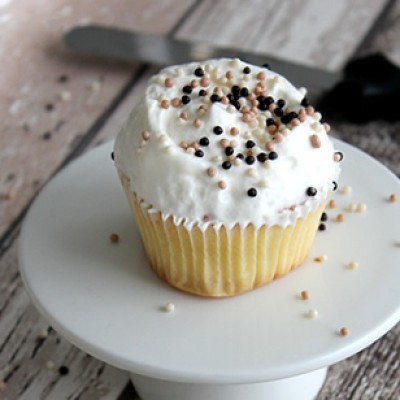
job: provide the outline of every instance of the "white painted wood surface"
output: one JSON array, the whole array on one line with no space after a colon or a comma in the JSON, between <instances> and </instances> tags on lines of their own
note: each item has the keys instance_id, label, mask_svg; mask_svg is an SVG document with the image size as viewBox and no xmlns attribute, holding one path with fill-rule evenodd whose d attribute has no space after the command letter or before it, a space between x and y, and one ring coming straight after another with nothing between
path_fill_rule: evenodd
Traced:
<instances>
[{"instance_id":1,"label":"white painted wood surface","mask_svg":"<svg viewBox=\"0 0 400 400\"><path fill-rule=\"evenodd\" d=\"M140 66L78 59L53 45L64 28L87 18L100 22L163 34L169 32L189 7L195 6L178 32L179 36L199 40L208 40L217 22L225 35L213 38L231 46L255 46L256 50L264 51L265 42L256 41L260 34L264 36L262 20L267 15L259 8L275 6L271 12L277 18L284 19L291 32L281 33L281 37L293 42L284 44L289 48L307 35L298 31L314 29L311 19L303 18L304 25L298 25L293 13L289 16L282 11L289 6L286 2L259 2L257 7L244 7L236 1L223 2L165 1L161 7L157 1L117 1L111 6L106 0L86 1L38 1L35 8L29 0L0 2L0 28L10 23L10 14L26 13L22 21L17 18L14 26L0 35L0 55L4 71L0 76L0 187L0 255L0 400L7 400L116 400L127 382L126 374L112 368L80 351L52 331L44 341L37 341L38 333L49 326L29 302L18 274L16 252L21 215L23 211L40 187L64 161L82 153L102 142L113 138L131 109L141 96L147 79L156 69L140 70ZM400 345L400 325L365 351L332 367L318 400L388 400L400 398ZM337 121L335 134L371 153L399 174L400 157L399 124L370 123L361 127ZM365 1L361 11L361 1L356 1L352 21L362 19L362 26L341 37L349 42L343 45L343 55L335 40L333 21L320 36L321 42L310 43L310 48L323 48L325 54L334 51L345 60L358 45L372 20L383 6L383 1ZM397 6L369 45L369 49L384 49L390 56L398 53L396 34L399 30L399 7ZM28 54L31 65L26 65L18 58L4 62L4 49L22 35L24 46L32 46ZM299 13L311 16L313 10L305 2ZM42 20L34 21L29 29L25 26L30 17L40 15ZM340 0L335 15L344 14L344 0ZM69 374L62 376L57 372L61 365L69 367ZM322 67L326 61L318 55L313 62ZM70 101L60 98L62 91L71 93ZM224 33L234 31L240 29L239 37ZM221 8L230 13L226 16L215 12ZM53 370L45 367L49 360L55 364ZM68 76L68 82L57 81L64 74ZM54 110L45 110L48 103L54 103ZM52 133L47 139L43 136L46 131ZM231 6L234 2L237 8L234 14ZM289 54L298 60L297 52ZM7 386L2 389L3 379ZM243 24L245 14L248 22Z\"/></svg>"}]
</instances>

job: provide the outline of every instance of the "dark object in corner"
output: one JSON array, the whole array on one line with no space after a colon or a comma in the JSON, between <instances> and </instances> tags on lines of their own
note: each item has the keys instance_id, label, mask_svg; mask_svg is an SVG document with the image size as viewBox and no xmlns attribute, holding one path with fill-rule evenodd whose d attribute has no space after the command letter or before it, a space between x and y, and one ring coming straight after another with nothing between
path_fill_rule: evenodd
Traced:
<instances>
[{"instance_id":1,"label":"dark object in corner","mask_svg":"<svg viewBox=\"0 0 400 400\"><path fill-rule=\"evenodd\" d=\"M351 61L347 64L344 70L344 78L329 92L325 96L320 104L321 108L331 108L338 112L349 121L358 123L381 119L392 121L400 120L400 69L396 66L384 56L380 54L375 54Z\"/></svg>"}]
</instances>

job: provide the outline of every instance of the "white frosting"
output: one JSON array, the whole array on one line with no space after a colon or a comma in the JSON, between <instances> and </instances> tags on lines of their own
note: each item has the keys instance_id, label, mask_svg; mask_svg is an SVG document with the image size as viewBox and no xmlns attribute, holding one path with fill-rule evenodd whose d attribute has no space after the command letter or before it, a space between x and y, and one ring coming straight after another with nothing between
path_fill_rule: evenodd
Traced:
<instances>
[{"instance_id":1,"label":"white frosting","mask_svg":"<svg viewBox=\"0 0 400 400\"><path fill-rule=\"evenodd\" d=\"M297 89L281 76L267 69L247 64L239 60L221 59L165 68L150 80L145 96L133 111L115 142L114 155L117 168L130 179L132 189L148 208L150 203L153 211L162 211L164 219L172 214L177 222L183 221L188 227L197 222L202 229L211 223L215 226L232 226L237 223L243 226L251 223L256 227L266 224L286 226L315 208L327 197L339 175L339 162L332 160L335 150L321 122L319 113L309 113L298 126L281 123L277 135L269 134L265 122L267 118L281 119L269 111L258 111L251 122L243 122L243 113L231 105L218 102L212 103L209 98L215 87L220 88L219 96L229 93L233 85L248 88L251 93L260 82L260 72L264 73L266 89L265 96L272 96L275 100L284 99L286 103L284 108L299 112L304 94L304 88ZM202 78L193 73L198 67L202 68L211 84L206 87L196 86L188 96L192 99L189 104L163 108L163 100L181 99L185 94L181 89L193 80L200 82ZM227 139L235 146L231 169L224 169L221 164L228 159L220 143L221 139ZM186 150L179 145L183 142L190 144L204 137L209 138L209 145L199 147L204 153L203 157L194 156L194 148ZM248 139L256 143L251 150L256 159L252 166L234 157L240 152L246 157L249 151L245 146ZM256 157L260 152L270 153L265 147L268 142L274 143L273 149L278 155L278 159L259 162ZM321 147L313 147L310 135L317 135ZM310 186L318 190L316 196L309 196L305 193ZM223 133L217 136L213 131L214 126L223 127ZM258 191L256 197L250 197L247 192L252 187ZM238 135L232 136L229 131L235 126L239 131ZM251 101L243 97L238 101L245 106ZM143 139L143 131L148 131L151 136L147 141ZM202 104L209 108L204 113L197 111ZM210 167L216 170L215 176L210 176L207 172ZM207 90L208 96L198 96L201 89ZM226 71L232 71L233 79L226 79ZM247 65L252 70L248 75L242 71ZM187 120L180 118L182 111L188 115ZM197 118L200 122L200 128L194 125ZM166 84L167 77L173 80Z\"/></svg>"}]
</instances>

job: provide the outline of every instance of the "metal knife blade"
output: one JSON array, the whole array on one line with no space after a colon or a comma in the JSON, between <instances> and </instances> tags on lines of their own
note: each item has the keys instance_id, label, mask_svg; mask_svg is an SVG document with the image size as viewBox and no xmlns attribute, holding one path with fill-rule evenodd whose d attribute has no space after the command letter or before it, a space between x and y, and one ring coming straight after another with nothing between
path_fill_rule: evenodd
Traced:
<instances>
[{"instance_id":1,"label":"metal knife blade","mask_svg":"<svg viewBox=\"0 0 400 400\"><path fill-rule=\"evenodd\" d=\"M160 65L171 65L214 58L231 57L237 57L252 64L259 65L267 63L276 71L286 77L297 86L303 86L315 94L320 94L334 86L341 78L341 74L339 74L277 58L273 56L229 48L217 47L202 43L192 43L187 41L177 40L170 37L138 33L107 27L92 25L72 28L64 36L64 41L69 48L82 54L105 57L126 61L134 61Z\"/></svg>"}]
</instances>

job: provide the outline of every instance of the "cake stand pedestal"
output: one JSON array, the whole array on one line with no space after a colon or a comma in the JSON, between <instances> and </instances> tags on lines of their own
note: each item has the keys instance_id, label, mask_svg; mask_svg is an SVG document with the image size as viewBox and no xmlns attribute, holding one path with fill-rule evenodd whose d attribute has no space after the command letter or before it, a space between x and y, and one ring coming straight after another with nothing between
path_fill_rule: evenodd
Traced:
<instances>
[{"instance_id":1,"label":"cake stand pedestal","mask_svg":"<svg viewBox=\"0 0 400 400\"><path fill-rule=\"evenodd\" d=\"M112 365L129 372L137 390L144 400L310 400L316 396L325 378L326 367L356 353L378 339L400 320L400 300L398 296L398 283L400 279L400 225L392 222L400 220L399 203L389 203L386 199L390 193L400 193L399 180L379 163L348 145L336 141L336 145L345 155L341 184L353 186L353 195L335 194L336 208L329 211L328 230L318 233L308 261L289 275L253 292L231 298L217 299L200 298L177 291L159 280L148 266L139 236L110 158L112 146L109 142L77 160L53 179L40 194L29 211L22 229L19 250L20 269L25 286L37 308L59 333L82 350ZM349 202L365 202L369 209L364 213L345 213L346 221L340 224L334 221L336 213L343 212ZM111 244L109 237L112 232L118 233L121 241ZM329 259L322 263L313 262L314 257L327 254ZM301 300L299 293L306 289L310 295L309 300ZM358 261L359 267L353 270L346 267L350 261ZM175 305L175 312L165 312L167 302ZM346 337L339 334L340 327L348 327L349 333ZM308 317L310 309L318 316Z\"/></svg>"}]
</instances>

